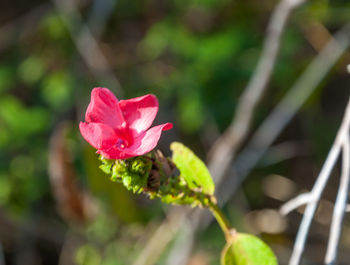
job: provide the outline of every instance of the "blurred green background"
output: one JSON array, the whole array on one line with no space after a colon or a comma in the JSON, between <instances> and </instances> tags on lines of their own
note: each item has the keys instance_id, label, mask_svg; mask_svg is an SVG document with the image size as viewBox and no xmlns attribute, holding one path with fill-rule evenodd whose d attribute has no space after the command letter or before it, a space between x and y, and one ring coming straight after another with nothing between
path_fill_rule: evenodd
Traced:
<instances>
[{"instance_id":1,"label":"blurred green background","mask_svg":"<svg viewBox=\"0 0 350 265\"><path fill-rule=\"evenodd\" d=\"M109 87L120 100L153 92L159 98L160 110L155 123L174 122L174 129L162 135L159 147L165 154L170 155L169 143L175 140L184 142L205 160L210 147L231 122L241 93L246 86L259 58L270 16L278 1L270 0L188 0L122 0L32 1L14 0L0 2L0 222L1 264L40 264L119 265L132 264L166 214L167 206L140 196L134 196L117 184L109 182L108 177L99 170L97 156L79 134L78 125L84 116L92 88L98 86ZM242 230L258 234L274 249L282 265L288 259L301 216L300 212L294 212L286 218L279 215L277 209L286 201L300 192L311 188L337 131L349 93L350 82L346 69L350 55L345 53L275 143L288 143L296 150L288 159L278 158L258 165L224 209L230 220ZM253 129L262 122L324 45L329 36L350 20L350 5L348 1L310 0L293 12L283 35L281 48L271 82L254 118ZM308 264L320 264L326 244L332 208L337 189L338 180L335 175L327 189L314 223L306 254ZM218 264L224 239L215 222L209 228L198 234L188 265ZM340 249L340 261L346 264L349 257L350 222L346 219ZM172 243L157 264L166 264Z\"/></svg>"}]
</instances>

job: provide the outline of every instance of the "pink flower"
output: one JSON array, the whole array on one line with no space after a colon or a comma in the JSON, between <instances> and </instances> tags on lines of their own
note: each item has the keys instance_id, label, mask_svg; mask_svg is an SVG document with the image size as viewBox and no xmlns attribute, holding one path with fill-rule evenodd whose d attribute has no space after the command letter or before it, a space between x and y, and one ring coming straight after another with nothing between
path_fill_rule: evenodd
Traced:
<instances>
[{"instance_id":1,"label":"pink flower","mask_svg":"<svg viewBox=\"0 0 350 265\"><path fill-rule=\"evenodd\" d=\"M155 148L163 130L168 130L172 128L172 123L167 123L150 128L158 111L158 101L156 97L150 94L143 96L126 100L118 100L111 91L106 88L94 88L91 93L91 101L87 109L85 116L86 122L81 122L79 126L81 133L85 140L91 144L95 148L99 150L96 152L108 159L124 159L145 154Z\"/></svg>"}]
</instances>

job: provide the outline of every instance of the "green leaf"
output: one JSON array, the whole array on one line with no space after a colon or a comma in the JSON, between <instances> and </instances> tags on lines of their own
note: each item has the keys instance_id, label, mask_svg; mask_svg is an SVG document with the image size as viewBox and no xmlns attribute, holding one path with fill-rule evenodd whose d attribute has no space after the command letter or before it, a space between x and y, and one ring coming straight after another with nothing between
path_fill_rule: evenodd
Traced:
<instances>
[{"instance_id":1,"label":"green leaf","mask_svg":"<svg viewBox=\"0 0 350 265\"><path fill-rule=\"evenodd\" d=\"M196 189L201 188L204 193L210 195L214 195L215 186L211 176L205 164L188 148L181 143L177 142L173 142L170 146L170 148L173 152L172 158L177 167L180 171L181 175L188 185L190 189Z\"/></svg>"},{"instance_id":2,"label":"green leaf","mask_svg":"<svg viewBox=\"0 0 350 265\"><path fill-rule=\"evenodd\" d=\"M221 259L221 265L278 265L277 259L271 249L263 241L256 237L252 235L242 233L238 233L233 240L226 245L222 252Z\"/></svg>"}]
</instances>

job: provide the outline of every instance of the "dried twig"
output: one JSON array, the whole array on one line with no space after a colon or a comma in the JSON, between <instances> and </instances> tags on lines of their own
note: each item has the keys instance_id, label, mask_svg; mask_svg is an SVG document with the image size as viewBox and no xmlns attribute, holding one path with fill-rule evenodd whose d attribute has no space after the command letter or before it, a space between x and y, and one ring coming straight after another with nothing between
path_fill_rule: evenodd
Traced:
<instances>
[{"instance_id":1,"label":"dried twig","mask_svg":"<svg viewBox=\"0 0 350 265\"><path fill-rule=\"evenodd\" d=\"M306 204L311 201L314 200L309 192L305 193L303 193L292 199L286 203L282 205L280 209L280 213L283 215L287 215L288 214L292 211L301 206Z\"/></svg>"},{"instance_id":2,"label":"dried twig","mask_svg":"<svg viewBox=\"0 0 350 265\"><path fill-rule=\"evenodd\" d=\"M334 262L337 244L339 239L340 231L340 226L343 215L346 209L346 196L348 188L349 171L348 146L349 148L348 138L350 122L350 98L349 100L342 124L338 132L334 143L331 148L326 160L316 181L312 190L308 196L304 194L296 197L300 199L294 199L288 203L288 210L291 210L299 206L301 202L306 202L307 206L299 229L290 261L289 265L296 265L300 263L301 256L304 250L307 235L321 195L330 176L342 148L344 153L342 178L337 199L337 203L333 215L331 234L326 257L327 264Z\"/></svg>"},{"instance_id":3,"label":"dried twig","mask_svg":"<svg viewBox=\"0 0 350 265\"><path fill-rule=\"evenodd\" d=\"M342 226L342 223L346 209L346 203L348 199L347 193L348 195L350 177L349 172L350 174L350 149L349 136L347 131L347 135L345 137L342 150L343 154L342 155L342 170L340 184L338 193L336 201L330 230L330 234L325 260L325 264L333 264L336 259L338 245Z\"/></svg>"},{"instance_id":4,"label":"dried twig","mask_svg":"<svg viewBox=\"0 0 350 265\"><path fill-rule=\"evenodd\" d=\"M56 127L50 140L49 161L49 173L53 194L56 200L60 214L69 222L77 222L81 224L90 220L97 215L97 204L89 194L78 186L77 181L77 175L73 166L72 165L71 155L68 149L65 136L68 127L68 123L61 123Z\"/></svg>"}]
</instances>

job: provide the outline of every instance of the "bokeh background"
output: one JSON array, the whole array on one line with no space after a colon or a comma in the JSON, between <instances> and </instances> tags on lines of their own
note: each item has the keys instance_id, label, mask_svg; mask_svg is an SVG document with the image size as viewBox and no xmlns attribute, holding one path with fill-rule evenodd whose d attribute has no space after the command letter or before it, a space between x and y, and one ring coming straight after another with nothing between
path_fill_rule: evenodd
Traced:
<instances>
[{"instance_id":1,"label":"bokeh background","mask_svg":"<svg viewBox=\"0 0 350 265\"><path fill-rule=\"evenodd\" d=\"M128 192L120 185L109 181L107 176L98 169L99 162L94 150L83 140L78 131L78 123L83 119L92 88L99 86L108 87L121 99L153 93L159 98L160 110L155 123L174 122L174 129L163 134L159 147L166 155L170 155L169 144L174 140L183 142L190 147L204 160L215 141L230 124L241 94L254 71L262 49L268 21L278 1L270 0L166 0L62 0L44 1L2 0L0 7L0 264L30 265L34 264L125 265L133 264L166 216L168 206ZM284 218L278 212L279 206L300 192L310 190L338 130L349 93L350 77L346 70L350 54L345 52L259 162L223 208L229 219L241 230L259 235L274 249L282 265L287 263L302 214L303 207ZM310 0L292 12L282 38L280 51L268 89L254 115L252 131L256 129L290 88L335 32L350 20L350 2L342 0ZM326 246L334 199L337 193L339 164L327 187L313 223L306 251L305 264L321 264ZM220 252L225 240L215 221L210 226L197 234L186 264L193 265L219 264ZM348 264L350 243L350 221L346 217L339 251L341 264ZM177 238L175 237L160 255L157 264L168 264Z\"/></svg>"}]
</instances>

